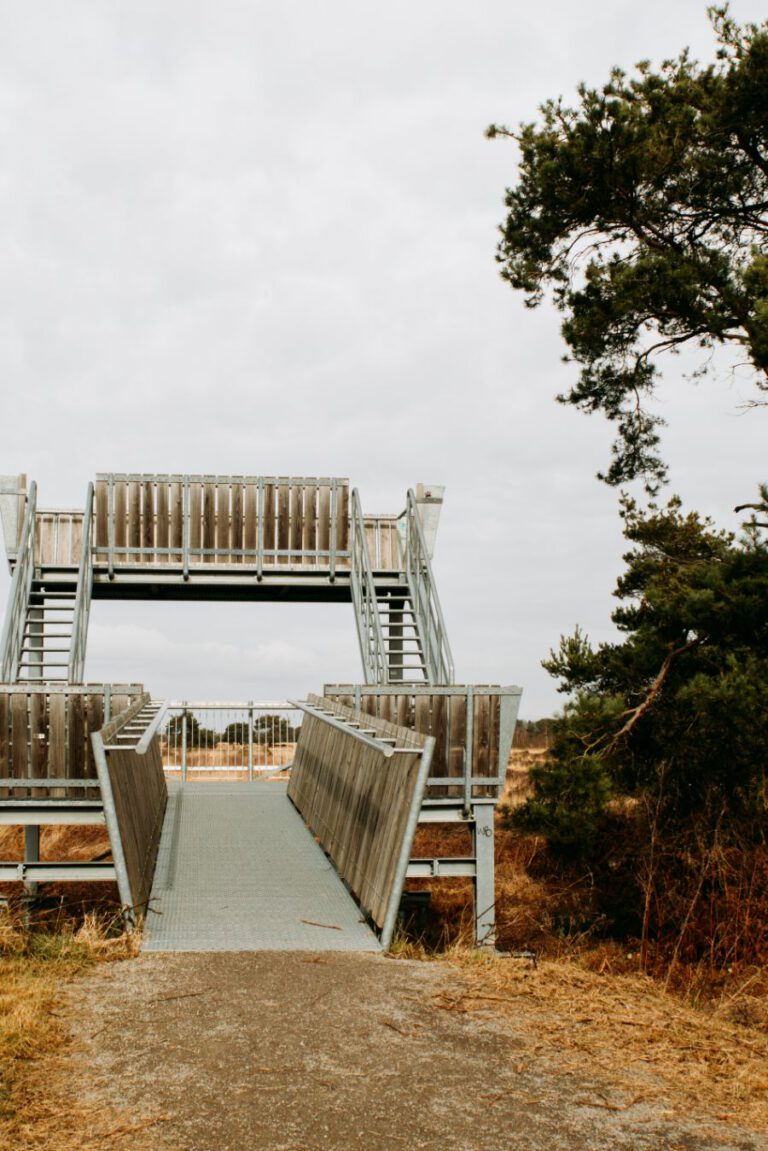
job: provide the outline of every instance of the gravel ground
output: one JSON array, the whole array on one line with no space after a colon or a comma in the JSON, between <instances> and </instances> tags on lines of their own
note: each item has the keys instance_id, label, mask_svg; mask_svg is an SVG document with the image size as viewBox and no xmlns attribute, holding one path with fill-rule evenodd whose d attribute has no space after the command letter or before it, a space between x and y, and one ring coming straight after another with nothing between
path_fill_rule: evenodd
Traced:
<instances>
[{"instance_id":1,"label":"gravel ground","mask_svg":"<svg viewBox=\"0 0 768 1151\"><path fill-rule=\"evenodd\" d=\"M76 1093L79 1105L110 1108L130 1118L130 1137L110 1139L111 1146L146 1151L347 1151L407 1148L431 1151L607 1151L767 1151L768 1142L758 1135L714 1122L705 1112L685 1117L635 1096L624 1096L592 1075L588 1065L578 1072L558 1066L558 1051L539 1042L530 1012L512 1020L488 1012L462 1014L439 1007L462 976L447 964L397 961L366 954L253 953L152 954L122 963L101 966L66 991L74 1041L56 1076L56 1089Z\"/></svg>"}]
</instances>

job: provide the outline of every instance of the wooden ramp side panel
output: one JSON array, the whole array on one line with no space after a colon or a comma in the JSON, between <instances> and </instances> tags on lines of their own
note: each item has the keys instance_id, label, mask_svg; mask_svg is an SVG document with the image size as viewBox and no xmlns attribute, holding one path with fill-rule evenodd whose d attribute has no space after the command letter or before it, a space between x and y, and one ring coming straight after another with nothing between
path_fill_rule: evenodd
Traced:
<instances>
[{"instance_id":1,"label":"wooden ramp side panel","mask_svg":"<svg viewBox=\"0 0 768 1151\"><path fill-rule=\"evenodd\" d=\"M149 900L167 799L167 787L162 765L159 737L154 738L146 754L141 755L132 749L113 750L105 752L114 805L131 892L131 907L142 911Z\"/></svg>"},{"instance_id":2,"label":"wooden ramp side panel","mask_svg":"<svg viewBox=\"0 0 768 1151\"><path fill-rule=\"evenodd\" d=\"M398 868L404 852L409 856L412 843L404 844L409 832L409 816L414 802L420 802L420 769L427 738L382 720L365 721L381 735L392 735L405 750L388 758L378 749L308 713L303 720L287 793L366 913L381 930L394 901L399 904L403 884ZM341 718L363 719L360 713L331 701L310 696L310 703L328 708Z\"/></svg>"},{"instance_id":3,"label":"wooden ramp side panel","mask_svg":"<svg viewBox=\"0 0 768 1151\"><path fill-rule=\"evenodd\" d=\"M140 754L132 747L110 747L110 743L125 724L137 714L149 699L148 694L143 694L102 729L96 741L104 746L104 763L107 779L100 778L105 799L105 812L114 858L123 860L129 893L121 890L121 899L130 895L131 910L143 912L149 899L167 800L167 786L163 770L159 735L155 736L145 754ZM111 794L111 808L105 792L105 782Z\"/></svg>"}]
</instances>

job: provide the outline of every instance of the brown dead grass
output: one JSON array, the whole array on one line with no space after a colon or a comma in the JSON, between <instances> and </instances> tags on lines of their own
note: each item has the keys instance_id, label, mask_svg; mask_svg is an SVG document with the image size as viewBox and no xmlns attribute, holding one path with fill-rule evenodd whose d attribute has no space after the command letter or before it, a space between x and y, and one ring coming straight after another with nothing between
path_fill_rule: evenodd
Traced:
<instances>
[{"instance_id":1,"label":"brown dead grass","mask_svg":"<svg viewBox=\"0 0 768 1151\"><path fill-rule=\"evenodd\" d=\"M67 1041L67 1028L58 1010L62 986L95 963L132 957L138 951L139 936L117 933L112 919L90 913L77 925L55 934L28 929L20 915L6 909L0 910L0 1150L89 1151L99 1146L99 1139L92 1140L88 1132L126 1122L114 1113L90 1113L70 1097L62 1097L46 1090L37 1077L38 1060L61 1049Z\"/></svg>"},{"instance_id":2,"label":"brown dead grass","mask_svg":"<svg viewBox=\"0 0 768 1151\"><path fill-rule=\"evenodd\" d=\"M601 1105L619 1110L640 1100L665 1104L673 1114L704 1110L715 1120L738 1123L760 1133L768 1130L768 1034L749 1029L726 1017L721 1009L699 1010L675 998L646 976L609 974L610 964L591 971L582 959L543 960L535 967L528 961L505 958L459 946L446 953L445 959L458 965L464 985L434 999L437 1008L465 1013L486 1012L510 1017L536 1037L532 1057L555 1057L562 1068L583 1074L585 1070L607 1084L617 1101L607 1095ZM588 962L597 961L593 951Z\"/></svg>"}]
</instances>

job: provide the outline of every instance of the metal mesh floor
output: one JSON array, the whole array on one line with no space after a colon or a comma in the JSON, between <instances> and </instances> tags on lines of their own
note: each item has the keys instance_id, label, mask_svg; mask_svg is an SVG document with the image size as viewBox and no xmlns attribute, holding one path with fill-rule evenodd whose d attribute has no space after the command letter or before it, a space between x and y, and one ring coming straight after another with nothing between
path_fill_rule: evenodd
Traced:
<instances>
[{"instance_id":1,"label":"metal mesh floor","mask_svg":"<svg viewBox=\"0 0 768 1151\"><path fill-rule=\"evenodd\" d=\"M172 780L143 943L144 951L240 951L247 950L378 951L380 945L330 863L287 797L285 783L277 782L179 784Z\"/></svg>"}]
</instances>

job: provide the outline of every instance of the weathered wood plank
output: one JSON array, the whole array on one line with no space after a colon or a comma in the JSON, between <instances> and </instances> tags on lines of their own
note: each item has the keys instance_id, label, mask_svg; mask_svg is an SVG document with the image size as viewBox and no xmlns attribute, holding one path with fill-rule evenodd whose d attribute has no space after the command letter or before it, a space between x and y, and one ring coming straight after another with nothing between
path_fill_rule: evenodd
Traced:
<instances>
[{"instance_id":1,"label":"weathered wood plank","mask_svg":"<svg viewBox=\"0 0 768 1151\"><path fill-rule=\"evenodd\" d=\"M66 742L67 696L59 693L55 693L50 695L49 708L49 738L48 761L48 778L52 780L66 778L66 766L67 746ZM66 794L64 789L52 787L51 796L60 797Z\"/></svg>"},{"instance_id":2,"label":"weathered wood plank","mask_svg":"<svg viewBox=\"0 0 768 1151\"><path fill-rule=\"evenodd\" d=\"M156 501L155 548L160 549L169 548L169 485L162 479L157 483ZM165 564L169 563L169 555L160 553L156 558L158 563Z\"/></svg>"},{"instance_id":3,"label":"weathered wood plank","mask_svg":"<svg viewBox=\"0 0 768 1151\"><path fill-rule=\"evenodd\" d=\"M141 485L135 481L131 481L128 486L128 513L127 536L127 548L136 549L141 546ZM128 559L132 562L137 562L140 558L137 550L129 551Z\"/></svg>"},{"instance_id":4,"label":"weathered wood plank","mask_svg":"<svg viewBox=\"0 0 768 1151\"><path fill-rule=\"evenodd\" d=\"M10 754L11 750L9 735L10 724L9 720L10 710L10 696L1 693L0 698L0 778L9 778L11 774ZM0 799L9 797L10 788L0 786Z\"/></svg>"},{"instance_id":5,"label":"weathered wood plank","mask_svg":"<svg viewBox=\"0 0 768 1151\"><path fill-rule=\"evenodd\" d=\"M326 485L321 485L318 490L318 513L317 546L319 552L328 552L330 545L330 525L331 491L330 487ZM327 555L319 561L326 567L328 560Z\"/></svg>"},{"instance_id":6,"label":"weathered wood plank","mask_svg":"<svg viewBox=\"0 0 768 1151\"><path fill-rule=\"evenodd\" d=\"M171 562L176 563L182 562L183 534L183 515L184 511L183 494L184 490L182 484L175 481L171 486L170 501L170 537L169 546L174 549L171 555Z\"/></svg>"},{"instance_id":7,"label":"weathered wood plank","mask_svg":"<svg viewBox=\"0 0 768 1151\"><path fill-rule=\"evenodd\" d=\"M275 484L264 484L264 548L265 552L272 550L276 547L276 501ZM264 563L270 565L276 562L274 558L265 556Z\"/></svg>"},{"instance_id":8,"label":"weathered wood plank","mask_svg":"<svg viewBox=\"0 0 768 1151\"><path fill-rule=\"evenodd\" d=\"M202 514L202 492L201 485L196 482L190 482L189 487L189 546L191 551L201 548ZM201 562L201 556L192 554L190 558L190 564L198 566Z\"/></svg>"},{"instance_id":9,"label":"weathered wood plank","mask_svg":"<svg viewBox=\"0 0 768 1151\"><path fill-rule=\"evenodd\" d=\"M216 547L215 539L216 516L215 499L215 485L211 483L204 484L203 501L202 536L202 547L206 553ZM206 563L213 563L215 558L205 553L202 560Z\"/></svg>"},{"instance_id":10,"label":"weathered wood plank","mask_svg":"<svg viewBox=\"0 0 768 1151\"><path fill-rule=\"evenodd\" d=\"M94 541L96 547L108 547L108 483L104 480L97 480L94 487L95 503Z\"/></svg>"},{"instance_id":11,"label":"weathered wood plank","mask_svg":"<svg viewBox=\"0 0 768 1151\"><path fill-rule=\"evenodd\" d=\"M239 480L232 484L232 504L231 513L230 548L235 552L243 550L244 528L244 494L243 485ZM242 564L243 556L235 555L230 558L231 563Z\"/></svg>"},{"instance_id":12,"label":"weathered wood plank","mask_svg":"<svg viewBox=\"0 0 768 1151\"><path fill-rule=\"evenodd\" d=\"M302 549L304 515L303 503L304 489L303 484L294 484L291 491L291 502L289 544L290 549L294 553ZM290 558L291 566L301 566L302 558L293 554Z\"/></svg>"},{"instance_id":13,"label":"weathered wood plank","mask_svg":"<svg viewBox=\"0 0 768 1151\"><path fill-rule=\"evenodd\" d=\"M285 553L290 545L290 486L282 483L278 486L277 501L278 505L277 516L277 542L276 546L279 554L276 561L284 565L288 559Z\"/></svg>"},{"instance_id":14,"label":"weathered wood plank","mask_svg":"<svg viewBox=\"0 0 768 1151\"><path fill-rule=\"evenodd\" d=\"M114 488L114 543L116 549L126 548L127 516L127 484L122 481L115 481ZM125 563L127 556L119 553L115 557L115 563Z\"/></svg>"},{"instance_id":15,"label":"weathered wood plank","mask_svg":"<svg viewBox=\"0 0 768 1151\"><path fill-rule=\"evenodd\" d=\"M215 549L228 551L230 547L230 531L231 527L230 512L230 483L220 483L215 485L216 505L216 512L215 521L216 525L215 540ZM226 564L232 562L221 555L215 558L218 564Z\"/></svg>"},{"instance_id":16,"label":"weathered wood plank","mask_svg":"<svg viewBox=\"0 0 768 1151\"><path fill-rule=\"evenodd\" d=\"M66 771L67 778L83 778L85 769L85 740L86 736L85 717L85 703L83 695L77 694L69 697L68 702L67 758ZM83 789L67 789L73 798L84 795Z\"/></svg>"},{"instance_id":17,"label":"weathered wood plank","mask_svg":"<svg viewBox=\"0 0 768 1151\"><path fill-rule=\"evenodd\" d=\"M337 535L337 548L339 552L348 550L349 544L349 486L346 482L337 486L337 519L336 523ZM350 567L349 559L340 561L340 567Z\"/></svg>"},{"instance_id":18,"label":"weathered wood plank","mask_svg":"<svg viewBox=\"0 0 768 1151\"><path fill-rule=\"evenodd\" d=\"M30 693L29 702L30 760L30 776L34 778L46 779L48 754L47 749L48 734L47 729L47 696L43 691ZM34 798L43 797L46 793L47 788L35 788L30 792Z\"/></svg>"},{"instance_id":19,"label":"weathered wood plank","mask_svg":"<svg viewBox=\"0 0 768 1151\"><path fill-rule=\"evenodd\" d=\"M154 500L154 485L150 479L143 484L141 544L143 551L142 563L153 564L156 558L152 553L155 545L154 538L155 519Z\"/></svg>"},{"instance_id":20,"label":"weathered wood plank","mask_svg":"<svg viewBox=\"0 0 768 1151\"><path fill-rule=\"evenodd\" d=\"M255 553L257 548L258 516L258 502L259 490L257 485L250 483L245 485L243 519L244 517L243 534L243 547L246 552ZM255 560L255 555L249 555L246 562L253 564Z\"/></svg>"},{"instance_id":21,"label":"weathered wood plank","mask_svg":"<svg viewBox=\"0 0 768 1151\"><path fill-rule=\"evenodd\" d=\"M28 721L27 692L21 691L10 696L11 712L11 747L12 769L11 775L16 778L24 778L29 776L29 741ZM13 789L13 798L24 798L29 796L29 788L22 787Z\"/></svg>"}]
</instances>

